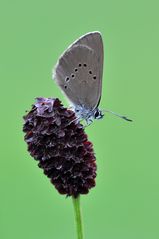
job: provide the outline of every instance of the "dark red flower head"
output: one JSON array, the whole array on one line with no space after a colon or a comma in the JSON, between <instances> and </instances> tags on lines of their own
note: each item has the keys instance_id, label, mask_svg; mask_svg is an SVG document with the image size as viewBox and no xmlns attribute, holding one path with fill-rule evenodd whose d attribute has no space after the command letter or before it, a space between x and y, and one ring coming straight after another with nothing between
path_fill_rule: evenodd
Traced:
<instances>
[{"instance_id":1,"label":"dark red flower head","mask_svg":"<svg viewBox=\"0 0 159 239\"><path fill-rule=\"evenodd\" d=\"M24 123L23 130L25 133L25 140L28 145L28 150L33 158L39 161L38 166L44 170L44 172L50 179L59 193L76 197L80 194L87 194L90 188L95 187L96 167L96 163L92 145L88 140L87 136L84 131L83 126L75 120L76 118L74 112L69 109L64 108L60 101L58 99L46 98L37 98L36 102L29 113L24 117Z\"/></svg>"}]
</instances>

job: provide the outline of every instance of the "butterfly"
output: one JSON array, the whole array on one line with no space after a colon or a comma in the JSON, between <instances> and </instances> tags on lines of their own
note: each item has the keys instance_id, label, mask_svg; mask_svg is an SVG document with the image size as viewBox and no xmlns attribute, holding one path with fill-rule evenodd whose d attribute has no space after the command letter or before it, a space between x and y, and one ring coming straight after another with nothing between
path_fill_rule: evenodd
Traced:
<instances>
[{"instance_id":1,"label":"butterfly","mask_svg":"<svg viewBox=\"0 0 159 239\"><path fill-rule=\"evenodd\" d=\"M103 42L102 37L100 32L96 31L95 32L91 32L84 35L71 44L61 56L58 61L53 71L53 78L64 93L71 103L76 115L78 120L85 120L87 125L91 124L94 119L101 119L104 115L104 111L101 111L98 107L101 99L102 85L103 68L104 52ZM108 110L104 110L114 114L126 120L132 121L125 117Z\"/></svg>"}]
</instances>

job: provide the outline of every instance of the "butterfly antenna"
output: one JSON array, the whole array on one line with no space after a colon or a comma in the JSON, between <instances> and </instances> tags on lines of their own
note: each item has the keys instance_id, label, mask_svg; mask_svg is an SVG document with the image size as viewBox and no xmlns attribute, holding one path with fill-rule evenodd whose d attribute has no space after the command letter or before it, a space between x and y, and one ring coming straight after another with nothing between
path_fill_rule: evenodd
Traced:
<instances>
[{"instance_id":1,"label":"butterfly antenna","mask_svg":"<svg viewBox=\"0 0 159 239\"><path fill-rule=\"evenodd\" d=\"M123 119L127 121L131 122L134 121L130 119L125 116L123 116L112 111L108 110L103 110L103 112L108 112L114 115Z\"/></svg>"}]
</instances>

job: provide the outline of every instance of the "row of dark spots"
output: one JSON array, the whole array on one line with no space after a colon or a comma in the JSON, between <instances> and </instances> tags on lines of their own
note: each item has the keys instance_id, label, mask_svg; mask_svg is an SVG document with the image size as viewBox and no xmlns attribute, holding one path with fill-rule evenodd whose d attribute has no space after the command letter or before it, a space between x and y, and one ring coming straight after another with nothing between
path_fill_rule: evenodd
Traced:
<instances>
[{"instance_id":1,"label":"row of dark spots","mask_svg":"<svg viewBox=\"0 0 159 239\"><path fill-rule=\"evenodd\" d=\"M69 77L66 77L65 81L67 82L71 79ZM78 67L82 67L82 65L80 62L78 66ZM71 74L71 77L73 78L76 76L73 74ZM85 67L87 67L87 65L85 62L83 65ZM78 68L75 68L74 71L77 72L78 70ZM92 73L91 69L89 72L90 76ZM96 79L96 76L93 76L93 79ZM65 84L64 88L66 89L67 87Z\"/></svg>"}]
</instances>

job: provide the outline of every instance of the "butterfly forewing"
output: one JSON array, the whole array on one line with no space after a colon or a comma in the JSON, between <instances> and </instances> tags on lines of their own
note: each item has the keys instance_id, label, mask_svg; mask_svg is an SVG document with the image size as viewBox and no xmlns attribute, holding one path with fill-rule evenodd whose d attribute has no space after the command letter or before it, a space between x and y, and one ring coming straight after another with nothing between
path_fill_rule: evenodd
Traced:
<instances>
[{"instance_id":1,"label":"butterfly forewing","mask_svg":"<svg viewBox=\"0 0 159 239\"><path fill-rule=\"evenodd\" d=\"M82 44L87 46L93 49L94 50L97 57L99 69L98 69L100 76L101 81L102 81L103 71L104 52L103 45L102 37L100 33L101 32L91 32L89 33L88 33L81 37L76 41L73 44L73 45L78 44Z\"/></svg>"},{"instance_id":2,"label":"butterfly forewing","mask_svg":"<svg viewBox=\"0 0 159 239\"><path fill-rule=\"evenodd\" d=\"M71 45L64 53L60 58L55 68L54 73L54 78L57 83L61 88L70 101L75 105L80 105L86 108L90 109L94 109L97 105L100 99L101 93L102 82L103 60L103 46L101 36L99 33L95 32L93 33L89 33L82 37Z\"/></svg>"}]
</instances>

